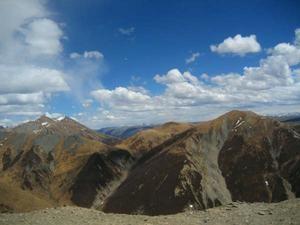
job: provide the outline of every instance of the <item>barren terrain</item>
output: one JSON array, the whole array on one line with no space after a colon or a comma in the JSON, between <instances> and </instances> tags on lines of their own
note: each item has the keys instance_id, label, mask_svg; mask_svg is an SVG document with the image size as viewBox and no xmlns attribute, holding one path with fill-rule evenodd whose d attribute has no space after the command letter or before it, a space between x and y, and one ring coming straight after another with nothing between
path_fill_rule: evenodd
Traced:
<instances>
[{"instance_id":1,"label":"barren terrain","mask_svg":"<svg viewBox=\"0 0 300 225\"><path fill-rule=\"evenodd\" d=\"M300 224L300 199L294 199L276 203L231 203L227 205L209 209L205 211L198 211L190 209L189 211L173 215L151 216L116 214L107 214L96 210L77 207L67 207L46 209L37 211L33 211L29 213L9 214L0 214L0 225L58 225L77 225L85 224L94 225L98 224L105 225L184 225L182 224L195 225L203 224L212 225L238 225L242 224L269 225L277 225Z\"/></svg>"}]
</instances>

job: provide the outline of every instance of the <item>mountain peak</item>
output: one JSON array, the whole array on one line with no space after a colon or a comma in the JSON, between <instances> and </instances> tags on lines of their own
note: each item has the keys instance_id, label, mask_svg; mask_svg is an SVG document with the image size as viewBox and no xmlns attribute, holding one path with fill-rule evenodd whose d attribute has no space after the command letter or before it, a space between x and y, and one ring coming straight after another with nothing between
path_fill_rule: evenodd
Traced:
<instances>
[{"instance_id":1,"label":"mountain peak","mask_svg":"<svg viewBox=\"0 0 300 225\"><path fill-rule=\"evenodd\" d=\"M67 119L67 117L65 116L59 116L61 117L55 118L55 121L61 121Z\"/></svg>"},{"instance_id":2,"label":"mountain peak","mask_svg":"<svg viewBox=\"0 0 300 225\"><path fill-rule=\"evenodd\" d=\"M222 115L223 116L229 117L242 116L242 117L245 116L260 116L258 115L252 111L247 111L237 110L233 110L231 111L230 111Z\"/></svg>"},{"instance_id":3,"label":"mountain peak","mask_svg":"<svg viewBox=\"0 0 300 225\"><path fill-rule=\"evenodd\" d=\"M45 115L40 116L36 121L39 122L53 122L53 120Z\"/></svg>"}]
</instances>

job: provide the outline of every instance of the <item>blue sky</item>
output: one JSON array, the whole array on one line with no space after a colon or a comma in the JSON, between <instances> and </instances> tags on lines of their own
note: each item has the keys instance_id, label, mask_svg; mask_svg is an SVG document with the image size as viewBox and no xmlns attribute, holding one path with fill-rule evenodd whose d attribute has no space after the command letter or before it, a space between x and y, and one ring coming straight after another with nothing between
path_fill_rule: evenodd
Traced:
<instances>
[{"instance_id":1,"label":"blue sky","mask_svg":"<svg viewBox=\"0 0 300 225\"><path fill-rule=\"evenodd\" d=\"M5 81L0 87L0 124L11 125L45 114L55 117L62 114L74 117L85 124L94 128L106 126L165 122L170 120L185 121L195 121L208 119L232 109L252 110L264 114L300 112L300 44L300 2L289 0L216 1L164 1L136 0L122 1L104 0L100 1L92 0L81 1L61 0L46 1L42 0L3 0L0 4L0 28L3 32L0 36L0 78Z\"/></svg>"}]
</instances>

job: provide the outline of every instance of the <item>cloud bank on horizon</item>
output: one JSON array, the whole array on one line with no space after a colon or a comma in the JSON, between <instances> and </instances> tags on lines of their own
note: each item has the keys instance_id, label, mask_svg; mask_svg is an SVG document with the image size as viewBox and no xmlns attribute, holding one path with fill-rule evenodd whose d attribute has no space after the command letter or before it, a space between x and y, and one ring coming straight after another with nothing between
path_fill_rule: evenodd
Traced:
<instances>
[{"instance_id":1,"label":"cloud bank on horizon","mask_svg":"<svg viewBox=\"0 0 300 225\"><path fill-rule=\"evenodd\" d=\"M63 113L76 118L88 126L96 128L115 125L151 123L159 123L172 120L181 121L195 121L201 119L208 119L232 109L254 110L261 113L300 112L300 28L296 29L294 38L285 42L279 42L272 47L268 46L262 46L255 34L247 35L239 34L220 40L219 44L212 43L207 47L208 53L193 52L188 58L181 60L188 65L192 65L211 52L216 57L244 57L265 51L265 56L256 62L256 66L245 66L241 72L226 72L218 74L211 74L207 73L195 74L192 70L182 70L174 65L170 65L171 69L162 74L153 74L153 78L151 88L138 84L125 85L116 81L110 88L106 88L101 80L102 74L108 73L104 55L100 49L87 49L81 52L76 49L65 53L64 45L69 39L77 37L68 37L64 27L69 25L55 20L54 12L48 9L45 1L33 0L24 1L18 0L2 0L0 6L0 124L10 125L45 114L57 116ZM64 102L55 104L63 104L72 110L67 112L56 112L54 100L67 95L81 107L73 110L74 103ZM117 28L118 32L126 36L137 34L137 28L131 26L127 28Z\"/></svg>"}]
</instances>

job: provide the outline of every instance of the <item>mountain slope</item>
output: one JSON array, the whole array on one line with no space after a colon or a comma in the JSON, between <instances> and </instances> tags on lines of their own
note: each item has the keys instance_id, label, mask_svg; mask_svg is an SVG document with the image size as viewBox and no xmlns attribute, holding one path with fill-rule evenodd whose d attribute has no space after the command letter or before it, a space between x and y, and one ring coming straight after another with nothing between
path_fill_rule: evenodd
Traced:
<instances>
[{"instance_id":1,"label":"mountain slope","mask_svg":"<svg viewBox=\"0 0 300 225\"><path fill-rule=\"evenodd\" d=\"M69 118L50 119L44 116L35 121L31 121L8 130L2 132L0 144L0 188L4 188L8 194L1 196L0 203L13 210L18 211L29 211L33 209L64 204L75 204L83 206L90 206L96 197L97 191L101 186L105 186L110 182L122 176L123 171L127 170L127 164L133 160L131 156L127 151L123 154L117 154L120 150L103 143L111 139L97 133ZM86 178L87 185L78 189L78 176L83 173L91 174L95 173L94 167L100 170L104 168L108 172L101 177L97 177L97 183L94 183L94 177ZM28 204L24 203L22 207L12 199L18 194L26 196L33 196L40 200L33 204L29 201L30 197L24 199ZM100 165L98 161L91 160L96 157L103 159ZM86 193L83 197L81 192Z\"/></svg>"},{"instance_id":2,"label":"mountain slope","mask_svg":"<svg viewBox=\"0 0 300 225\"><path fill-rule=\"evenodd\" d=\"M232 111L214 120L194 124L169 123L147 130L142 131L114 146L106 144L107 138L69 118L52 119L45 117L23 124L12 129L0 129L0 211L20 212L49 207L65 205L76 205L84 207L95 207L106 212L155 215L176 213L189 209L204 209L226 204L232 201L263 202L275 202L300 196L300 135L288 125L269 118L260 116L251 112Z\"/></svg>"},{"instance_id":3,"label":"mountain slope","mask_svg":"<svg viewBox=\"0 0 300 225\"><path fill-rule=\"evenodd\" d=\"M300 136L288 126L274 120L259 116L251 112L232 111L214 120L199 124L176 135L148 151L140 158L130 172L126 180L120 185L118 189L107 198L103 207L104 212L129 213L139 213L151 215L168 214L183 211L191 205L197 209L204 209L227 203L233 200L253 202L257 201L274 202L299 196L299 178Z\"/></svg>"},{"instance_id":4,"label":"mountain slope","mask_svg":"<svg viewBox=\"0 0 300 225\"><path fill-rule=\"evenodd\" d=\"M178 123L174 122L170 122L156 127L154 127L151 129L144 130L126 139L116 146L118 147L130 151L134 156L139 157L145 153L149 150L159 145L168 139L179 133L184 131L194 126L191 124Z\"/></svg>"}]
</instances>

